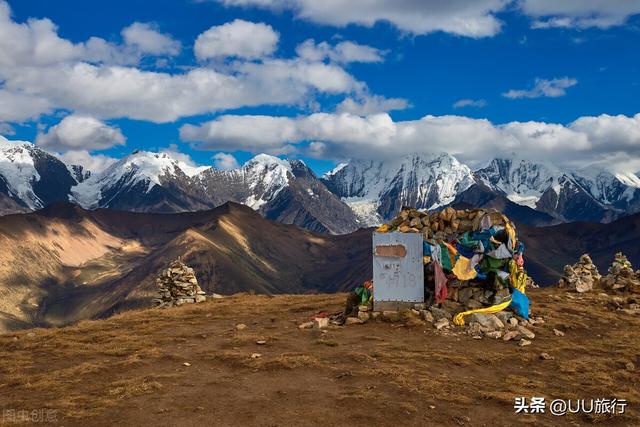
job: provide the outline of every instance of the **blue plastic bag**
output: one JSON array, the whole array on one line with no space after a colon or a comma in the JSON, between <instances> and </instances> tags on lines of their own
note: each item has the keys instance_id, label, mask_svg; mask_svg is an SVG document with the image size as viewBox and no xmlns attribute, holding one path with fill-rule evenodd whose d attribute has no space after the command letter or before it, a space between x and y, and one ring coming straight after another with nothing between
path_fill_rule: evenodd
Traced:
<instances>
[{"instance_id":1,"label":"blue plastic bag","mask_svg":"<svg viewBox=\"0 0 640 427\"><path fill-rule=\"evenodd\" d=\"M512 309L521 317L529 321L529 309L530 303L528 297L523 293L516 289L513 289L512 298L511 302L509 306Z\"/></svg>"}]
</instances>

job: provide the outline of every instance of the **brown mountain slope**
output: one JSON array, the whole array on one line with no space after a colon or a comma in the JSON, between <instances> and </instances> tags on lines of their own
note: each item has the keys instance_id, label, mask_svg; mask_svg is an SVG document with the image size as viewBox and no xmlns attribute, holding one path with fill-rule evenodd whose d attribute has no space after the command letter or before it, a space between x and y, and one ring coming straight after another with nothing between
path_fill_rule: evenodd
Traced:
<instances>
[{"instance_id":1,"label":"brown mountain slope","mask_svg":"<svg viewBox=\"0 0 640 427\"><path fill-rule=\"evenodd\" d=\"M55 205L35 213L0 217L0 330L34 326L62 325L84 319L102 318L127 309L149 306L155 291L154 276L173 259L180 256L195 269L201 286L205 291L226 294L247 291L267 294L347 291L371 277L371 230L362 230L352 234L339 236L318 235L301 229L267 220L246 206L229 203L211 211L176 214L143 214L108 210L86 211L69 204ZM556 283L564 265L574 263L582 253L590 253L601 271L605 271L615 252L621 250L627 254L634 265L640 264L640 215L634 215L609 224L574 223L540 228L519 225L518 234L526 244L526 268L535 281L544 286Z\"/></svg>"},{"instance_id":2,"label":"brown mountain slope","mask_svg":"<svg viewBox=\"0 0 640 427\"><path fill-rule=\"evenodd\" d=\"M83 319L104 317L122 310L149 305L155 291L155 275L173 259L180 256L195 269L204 291L227 294L250 290L265 294L286 293L330 292L351 288L370 274L370 252L362 249L370 246L369 232L362 231L342 236L321 236L290 226L268 221L246 206L229 203L211 211L170 215L130 213L106 210L86 211L69 204L54 205L36 213L0 217L0 294L0 329L7 329L37 325L60 325Z\"/></svg>"}]
</instances>

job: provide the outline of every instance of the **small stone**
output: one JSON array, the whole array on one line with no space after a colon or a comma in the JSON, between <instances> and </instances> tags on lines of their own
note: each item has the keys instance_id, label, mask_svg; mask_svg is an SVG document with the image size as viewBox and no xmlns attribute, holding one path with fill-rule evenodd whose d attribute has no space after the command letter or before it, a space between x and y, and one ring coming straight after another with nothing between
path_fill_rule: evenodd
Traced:
<instances>
[{"instance_id":1,"label":"small stone","mask_svg":"<svg viewBox=\"0 0 640 427\"><path fill-rule=\"evenodd\" d=\"M250 357L252 358L250 359L256 359L262 357L262 354L258 353L252 353Z\"/></svg>"},{"instance_id":2,"label":"small stone","mask_svg":"<svg viewBox=\"0 0 640 427\"><path fill-rule=\"evenodd\" d=\"M425 321L422 320L417 318L409 318L405 323L406 326L421 326L426 324Z\"/></svg>"},{"instance_id":3,"label":"small stone","mask_svg":"<svg viewBox=\"0 0 640 427\"><path fill-rule=\"evenodd\" d=\"M313 322L306 322L299 325L298 326L299 329L309 329L313 328L314 324Z\"/></svg>"},{"instance_id":4,"label":"small stone","mask_svg":"<svg viewBox=\"0 0 640 427\"><path fill-rule=\"evenodd\" d=\"M431 307L430 310L435 320L439 320L443 318L450 320L452 319L452 315L450 313L443 309L436 307Z\"/></svg>"},{"instance_id":5,"label":"small stone","mask_svg":"<svg viewBox=\"0 0 640 427\"><path fill-rule=\"evenodd\" d=\"M195 298L195 302L198 303L205 302L206 300L206 296L202 295L196 295Z\"/></svg>"},{"instance_id":6,"label":"small stone","mask_svg":"<svg viewBox=\"0 0 640 427\"><path fill-rule=\"evenodd\" d=\"M486 314L474 313L470 315L469 314L468 318L471 323L473 321L478 323L484 327L490 330L494 330L503 329L504 325L502 321L492 314Z\"/></svg>"},{"instance_id":7,"label":"small stone","mask_svg":"<svg viewBox=\"0 0 640 427\"><path fill-rule=\"evenodd\" d=\"M507 325L509 321L509 319L513 317L513 316L510 312L504 311L502 311L495 314L498 319L503 322L504 325Z\"/></svg>"},{"instance_id":8,"label":"small stone","mask_svg":"<svg viewBox=\"0 0 640 427\"><path fill-rule=\"evenodd\" d=\"M531 341L523 339L521 341L520 339L519 346L523 347L526 346L527 346L531 344Z\"/></svg>"},{"instance_id":9,"label":"small stone","mask_svg":"<svg viewBox=\"0 0 640 427\"><path fill-rule=\"evenodd\" d=\"M422 303L417 303L415 304L414 304L413 308L418 311L426 310L426 304Z\"/></svg>"},{"instance_id":10,"label":"small stone","mask_svg":"<svg viewBox=\"0 0 640 427\"><path fill-rule=\"evenodd\" d=\"M257 340L256 343L258 345L264 345L268 342L265 340Z\"/></svg>"},{"instance_id":11,"label":"small stone","mask_svg":"<svg viewBox=\"0 0 640 427\"><path fill-rule=\"evenodd\" d=\"M366 312L370 311L370 306L368 305L363 304L358 306L358 311L361 312Z\"/></svg>"},{"instance_id":12,"label":"small stone","mask_svg":"<svg viewBox=\"0 0 640 427\"><path fill-rule=\"evenodd\" d=\"M434 320L433 314L430 311L426 310L421 310L421 316L424 321L432 323Z\"/></svg>"},{"instance_id":13,"label":"small stone","mask_svg":"<svg viewBox=\"0 0 640 427\"><path fill-rule=\"evenodd\" d=\"M358 316L357 317L364 322L367 322L370 318L370 313L368 312L358 312Z\"/></svg>"},{"instance_id":14,"label":"small stone","mask_svg":"<svg viewBox=\"0 0 640 427\"><path fill-rule=\"evenodd\" d=\"M625 364L625 368L629 371L633 371L635 370L635 366L632 362L628 362Z\"/></svg>"},{"instance_id":15,"label":"small stone","mask_svg":"<svg viewBox=\"0 0 640 427\"><path fill-rule=\"evenodd\" d=\"M564 332L554 328L553 331L553 332L556 336L561 337L565 336L565 333Z\"/></svg>"},{"instance_id":16,"label":"small stone","mask_svg":"<svg viewBox=\"0 0 640 427\"><path fill-rule=\"evenodd\" d=\"M517 330L525 337L529 339L531 339L535 338L535 334L530 330L523 326L518 326Z\"/></svg>"},{"instance_id":17,"label":"small stone","mask_svg":"<svg viewBox=\"0 0 640 427\"><path fill-rule=\"evenodd\" d=\"M545 352L544 352L540 354L540 359L545 360L554 360L555 358L547 353Z\"/></svg>"},{"instance_id":18,"label":"small stone","mask_svg":"<svg viewBox=\"0 0 640 427\"><path fill-rule=\"evenodd\" d=\"M440 330L446 327L450 327L450 323L448 319L446 318L441 318L435 322L434 326L436 330Z\"/></svg>"},{"instance_id":19,"label":"small stone","mask_svg":"<svg viewBox=\"0 0 640 427\"><path fill-rule=\"evenodd\" d=\"M242 323L235 325L236 330L243 330L247 328L247 325Z\"/></svg>"},{"instance_id":20,"label":"small stone","mask_svg":"<svg viewBox=\"0 0 640 427\"><path fill-rule=\"evenodd\" d=\"M329 318L325 317L317 317L319 318L314 318L313 322L313 326L316 328L321 329L327 328L329 325Z\"/></svg>"},{"instance_id":21,"label":"small stone","mask_svg":"<svg viewBox=\"0 0 640 427\"><path fill-rule=\"evenodd\" d=\"M518 331L514 330L510 330L505 333L502 338L504 341L508 341L513 340L519 337L520 333Z\"/></svg>"},{"instance_id":22,"label":"small stone","mask_svg":"<svg viewBox=\"0 0 640 427\"><path fill-rule=\"evenodd\" d=\"M182 365L186 367L190 367L191 365L192 364L188 362L184 362Z\"/></svg>"},{"instance_id":23,"label":"small stone","mask_svg":"<svg viewBox=\"0 0 640 427\"><path fill-rule=\"evenodd\" d=\"M382 314L382 318L387 321L394 322L399 322L401 319L400 313L397 311L383 311Z\"/></svg>"},{"instance_id":24,"label":"small stone","mask_svg":"<svg viewBox=\"0 0 640 427\"><path fill-rule=\"evenodd\" d=\"M500 331L492 331L485 333L486 334L484 335L490 338L498 339L502 337L503 335L504 334Z\"/></svg>"},{"instance_id":25,"label":"small stone","mask_svg":"<svg viewBox=\"0 0 640 427\"><path fill-rule=\"evenodd\" d=\"M356 317L349 317L345 319L345 326L362 324L364 323L362 320Z\"/></svg>"},{"instance_id":26,"label":"small stone","mask_svg":"<svg viewBox=\"0 0 640 427\"><path fill-rule=\"evenodd\" d=\"M518 319L514 317L510 317L512 318L509 318L508 322L510 326L515 327L518 325Z\"/></svg>"},{"instance_id":27,"label":"small stone","mask_svg":"<svg viewBox=\"0 0 640 427\"><path fill-rule=\"evenodd\" d=\"M371 319L376 320L380 317L381 313L379 312L371 312L370 317Z\"/></svg>"}]
</instances>

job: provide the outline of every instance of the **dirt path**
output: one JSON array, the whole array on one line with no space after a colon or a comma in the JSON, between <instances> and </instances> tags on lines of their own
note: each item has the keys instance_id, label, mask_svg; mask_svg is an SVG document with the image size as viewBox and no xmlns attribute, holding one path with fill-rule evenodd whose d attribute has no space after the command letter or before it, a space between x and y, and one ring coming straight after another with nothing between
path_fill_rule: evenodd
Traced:
<instances>
[{"instance_id":1,"label":"dirt path","mask_svg":"<svg viewBox=\"0 0 640 427\"><path fill-rule=\"evenodd\" d=\"M436 332L432 326L406 327L382 322L320 330L299 330L296 325L320 310L340 311L345 295L263 297L243 295L189 307L131 312L106 320L85 322L70 328L24 331L0 337L0 422L20 426L20 411L50 409L57 425L72 426L152 425L157 426L223 425L293 426L320 425L449 425L487 426L538 425L640 425L640 316L606 310L597 294L571 300L560 290L531 291L534 314L544 316L546 324L532 327L537 336L529 347L520 347L511 342ZM559 416L514 414L514 399L519 396L552 399L626 398L626 414L613 417L574 415ZM555 336L553 327L566 332L564 337ZM547 352L554 360L541 360L540 353ZM246 329L236 330L238 323L246 324Z\"/></svg>"}]
</instances>

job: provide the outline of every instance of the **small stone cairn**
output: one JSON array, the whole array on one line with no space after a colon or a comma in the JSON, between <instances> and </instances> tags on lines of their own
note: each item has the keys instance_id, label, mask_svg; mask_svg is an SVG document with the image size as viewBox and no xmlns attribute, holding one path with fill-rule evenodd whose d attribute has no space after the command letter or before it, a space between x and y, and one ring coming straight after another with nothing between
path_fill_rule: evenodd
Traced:
<instances>
[{"instance_id":1,"label":"small stone cairn","mask_svg":"<svg viewBox=\"0 0 640 427\"><path fill-rule=\"evenodd\" d=\"M640 293L640 270L634 272L631 264L625 255L620 252L615 254L613 263L608 270L609 274L605 276L601 282L602 287L607 291Z\"/></svg>"},{"instance_id":2,"label":"small stone cairn","mask_svg":"<svg viewBox=\"0 0 640 427\"><path fill-rule=\"evenodd\" d=\"M589 292L593 290L594 285L598 284L601 278L596 266L593 264L592 260L588 254L583 254L577 263L572 266L568 265L565 265L563 275L558 284L559 287L574 290L579 293Z\"/></svg>"},{"instance_id":3,"label":"small stone cairn","mask_svg":"<svg viewBox=\"0 0 640 427\"><path fill-rule=\"evenodd\" d=\"M158 297L154 299L155 305L159 308L163 308L182 305L186 303L198 303L206 301L205 292L199 287L198 282L193 269L187 266L180 257L173 261L167 269L162 271L156 279L156 283L158 287Z\"/></svg>"}]
</instances>

